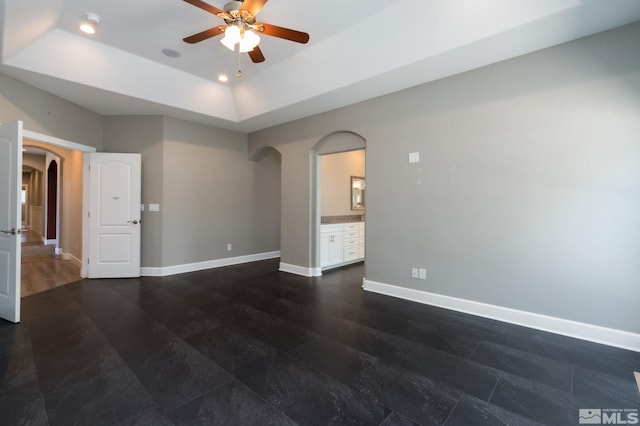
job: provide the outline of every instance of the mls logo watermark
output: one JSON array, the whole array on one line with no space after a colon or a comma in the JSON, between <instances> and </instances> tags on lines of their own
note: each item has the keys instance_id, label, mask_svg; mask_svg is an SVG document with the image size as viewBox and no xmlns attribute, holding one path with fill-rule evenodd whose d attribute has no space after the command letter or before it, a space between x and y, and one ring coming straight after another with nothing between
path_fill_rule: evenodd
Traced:
<instances>
[{"instance_id":1,"label":"mls logo watermark","mask_svg":"<svg viewBox=\"0 0 640 426\"><path fill-rule=\"evenodd\" d=\"M602 424L602 409L579 409L579 424L595 424L599 425Z\"/></svg>"},{"instance_id":2,"label":"mls logo watermark","mask_svg":"<svg viewBox=\"0 0 640 426\"><path fill-rule=\"evenodd\" d=\"M611 425L634 425L639 423L639 414L637 409L579 409L579 424Z\"/></svg>"}]
</instances>

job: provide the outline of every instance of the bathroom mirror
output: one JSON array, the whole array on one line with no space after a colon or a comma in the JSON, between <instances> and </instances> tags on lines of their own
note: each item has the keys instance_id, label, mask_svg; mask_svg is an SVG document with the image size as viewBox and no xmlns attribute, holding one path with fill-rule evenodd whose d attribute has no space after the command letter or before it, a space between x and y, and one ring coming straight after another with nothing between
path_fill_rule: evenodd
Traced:
<instances>
[{"instance_id":1,"label":"bathroom mirror","mask_svg":"<svg viewBox=\"0 0 640 426\"><path fill-rule=\"evenodd\" d=\"M365 210L365 177L351 176L351 186L350 184L351 192L351 210Z\"/></svg>"}]
</instances>

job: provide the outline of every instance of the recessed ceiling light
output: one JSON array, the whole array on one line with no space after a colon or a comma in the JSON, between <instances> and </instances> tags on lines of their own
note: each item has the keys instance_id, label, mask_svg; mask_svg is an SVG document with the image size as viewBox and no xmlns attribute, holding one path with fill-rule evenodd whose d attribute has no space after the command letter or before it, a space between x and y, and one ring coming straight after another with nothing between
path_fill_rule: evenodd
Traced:
<instances>
[{"instance_id":1,"label":"recessed ceiling light","mask_svg":"<svg viewBox=\"0 0 640 426\"><path fill-rule=\"evenodd\" d=\"M218 80L221 82L227 82L228 80L228 76L224 74L220 74L218 77Z\"/></svg>"},{"instance_id":2,"label":"recessed ceiling light","mask_svg":"<svg viewBox=\"0 0 640 426\"><path fill-rule=\"evenodd\" d=\"M81 31L87 34L91 34L92 35L96 33L97 27L101 20L100 16L94 13L86 13L84 20L80 23L79 27Z\"/></svg>"},{"instance_id":3,"label":"recessed ceiling light","mask_svg":"<svg viewBox=\"0 0 640 426\"><path fill-rule=\"evenodd\" d=\"M168 48L164 48L163 50L162 48L162 53L167 56L172 58L176 58L181 56L181 53L173 49Z\"/></svg>"}]
</instances>

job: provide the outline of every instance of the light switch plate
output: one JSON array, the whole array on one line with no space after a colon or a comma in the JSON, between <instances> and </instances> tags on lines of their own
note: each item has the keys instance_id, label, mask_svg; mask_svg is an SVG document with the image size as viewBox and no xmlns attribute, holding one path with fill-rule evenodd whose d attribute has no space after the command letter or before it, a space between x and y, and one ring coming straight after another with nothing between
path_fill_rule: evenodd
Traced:
<instances>
[{"instance_id":1,"label":"light switch plate","mask_svg":"<svg viewBox=\"0 0 640 426\"><path fill-rule=\"evenodd\" d=\"M140 207L140 211L142 212L146 211L145 210L144 204L141 204Z\"/></svg>"},{"instance_id":2,"label":"light switch plate","mask_svg":"<svg viewBox=\"0 0 640 426\"><path fill-rule=\"evenodd\" d=\"M152 212L159 212L160 210L160 205L155 203L149 203L149 211Z\"/></svg>"},{"instance_id":3,"label":"light switch plate","mask_svg":"<svg viewBox=\"0 0 640 426\"><path fill-rule=\"evenodd\" d=\"M411 152L413 153L409 153L409 163L418 163L420 160L420 153L418 152Z\"/></svg>"},{"instance_id":4,"label":"light switch plate","mask_svg":"<svg viewBox=\"0 0 640 426\"><path fill-rule=\"evenodd\" d=\"M426 280L426 269L422 268L420 268L419 271L419 279Z\"/></svg>"}]
</instances>

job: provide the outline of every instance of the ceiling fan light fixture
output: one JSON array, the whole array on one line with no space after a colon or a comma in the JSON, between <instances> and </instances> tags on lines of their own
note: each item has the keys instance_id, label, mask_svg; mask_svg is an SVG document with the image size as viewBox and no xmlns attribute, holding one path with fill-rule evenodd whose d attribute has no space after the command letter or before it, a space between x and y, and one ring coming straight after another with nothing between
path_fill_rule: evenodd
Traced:
<instances>
[{"instance_id":1,"label":"ceiling fan light fixture","mask_svg":"<svg viewBox=\"0 0 640 426\"><path fill-rule=\"evenodd\" d=\"M229 49L229 50L234 51L236 43L231 41L231 38L225 37L220 40L220 41L223 45Z\"/></svg>"},{"instance_id":2,"label":"ceiling fan light fixture","mask_svg":"<svg viewBox=\"0 0 640 426\"><path fill-rule=\"evenodd\" d=\"M260 47L261 36L265 35L299 43L306 44L309 40L309 34L299 31L255 21L256 16L268 0L253 0L231 1L226 4L222 10L202 0L183 0L186 2L216 16L224 21L226 25L218 25L184 38L184 42L192 44L206 40L224 33L224 37L220 40L225 47L234 52L241 53L247 53L253 63L265 62L265 58Z\"/></svg>"},{"instance_id":3,"label":"ceiling fan light fixture","mask_svg":"<svg viewBox=\"0 0 640 426\"><path fill-rule=\"evenodd\" d=\"M96 33L97 27L101 20L100 16L94 13L87 13L84 20L80 23L79 28L84 33L92 35Z\"/></svg>"},{"instance_id":4,"label":"ceiling fan light fixture","mask_svg":"<svg viewBox=\"0 0 640 426\"><path fill-rule=\"evenodd\" d=\"M234 51L236 44L239 44L239 50L242 54L253 50L260 42L260 36L248 29L243 31L238 25L229 25L225 30L224 34L225 34L224 38L220 40L222 44L226 46L229 50Z\"/></svg>"},{"instance_id":5,"label":"ceiling fan light fixture","mask_svg":"<svg viewBox=\"0 0 640 426\"><path fill-rule=\"evenodd\" d=\"M227 47L228 49L233 51L235 49L235 45L241 40L241 31L239 27L235 25L229 25L225 30L225 35L223 39L221 39L221 43Z\"/></svg>"},{"instance_id":6,"label":"ceiling fan light fixture","mask_svg":"<svg viewBox=\"0 0 640 426\"><path fill-rule=\"evenodd\" d=\"M259 44L260 40L260 36L250 30L245 30L244 34L239 43L239 49L241 53L243 53L251 51Z\"/></svg>"}]
</instances>

